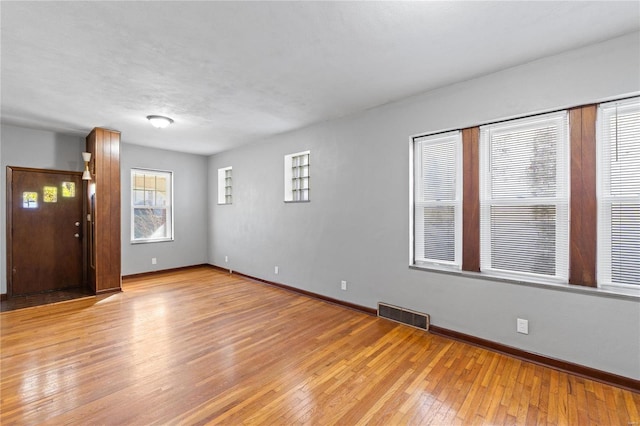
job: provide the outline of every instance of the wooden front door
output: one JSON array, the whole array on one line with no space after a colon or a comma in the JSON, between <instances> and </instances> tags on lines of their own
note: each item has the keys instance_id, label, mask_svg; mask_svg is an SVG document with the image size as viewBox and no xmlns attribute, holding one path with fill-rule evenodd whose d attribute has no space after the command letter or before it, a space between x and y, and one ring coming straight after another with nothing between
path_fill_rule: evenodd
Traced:
<instances>
[{"instance_id":1,"label":"wooden front door","mask_svg":"<svg viewBox=\"0 0 640 426\"><path fill-rule=\"evenodd\" d=\"M60 171L7 167L8 192L7 221L7 246L8 296L25 294L83 286L83 187L80 173Z\"/></svg>"}]
</instances>

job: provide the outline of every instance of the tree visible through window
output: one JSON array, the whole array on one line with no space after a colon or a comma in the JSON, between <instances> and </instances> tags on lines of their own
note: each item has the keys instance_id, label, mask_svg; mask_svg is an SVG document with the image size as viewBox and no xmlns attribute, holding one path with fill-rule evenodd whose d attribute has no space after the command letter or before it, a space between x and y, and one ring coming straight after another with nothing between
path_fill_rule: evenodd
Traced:
<instances>
[{"instance_id":1,"label":"tree visible through window","mask_svg":"<svg viewBox=\"0 0 640 426\"><path fill-rule=\"evenodd\" d=\"M132 189L132 207L131 242L149 242L173 240L172 211L172 172L138 169L132 169L131 175Z\"/></svg>"},{"instance_id":2,"label":"tree visible through window","mask_svg":"<svg viewBox=\"0 0 640 426\"><path fill-rule=\"evenodd\" d=\"M510 276L527 275L542 279L564 282L568 281L568 204L567 163L568 155L567 112L563 112L481 127L480 197L481 207L481 270Z\"/></svg>"}]
</instances>

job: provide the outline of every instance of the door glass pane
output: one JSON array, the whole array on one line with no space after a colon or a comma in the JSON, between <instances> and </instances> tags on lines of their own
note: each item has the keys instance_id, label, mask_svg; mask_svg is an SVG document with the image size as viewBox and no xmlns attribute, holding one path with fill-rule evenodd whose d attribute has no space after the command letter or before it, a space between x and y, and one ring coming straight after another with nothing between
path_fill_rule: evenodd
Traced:
<instances>
[{"instance_id":1,"label":"door glass pane","mask_svg":"<svg viewBox=\"0 0 640 426\"><path fill-rule=\"evenodd\" d=\"M53 203L57 202L57 187L54 187L47 186L43 187L43 202L48 203Z\"/></svg>"},{"instance_id":2,"label":"door glass pane","mask_svg":"<svg viewBox=\"0 0 640 426\"><path fill-rule=\"evenodd\" d=\"M68 198L72 198L75 197L75 183L73 182L62 182L62 197Z\"/></svg>"},{"instance_id":3,"label":"door glass pane","mask_svg":"<svg viewBox=\"0 0 640 426\"><path fill-rule=\"evenodd\" d=\"M23 192L23 208L37 208L38 206L38 193L36 192Z\"/></svg>"}]
</instances>

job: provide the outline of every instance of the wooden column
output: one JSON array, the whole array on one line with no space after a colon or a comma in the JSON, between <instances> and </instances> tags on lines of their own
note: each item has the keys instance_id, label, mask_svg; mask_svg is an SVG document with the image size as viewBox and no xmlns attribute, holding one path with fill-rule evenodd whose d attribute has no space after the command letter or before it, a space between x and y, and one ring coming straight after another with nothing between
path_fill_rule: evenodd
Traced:
<instances>
[{"instance_id":1,"label":"wooden column","mask_svg":"<svg viewBox=\"0 0 640 426\"><path fill-rule=\"evenodd\" d=\"M86 150L92 154L90 168L92 179L89 185L87 210L89 214L87 218L89 234L88 255L88 282L96 294L121 290L121 238L120 153L120 132L95 127L86 138Z\"/></svg>"},{"instance_id":2,"label":"wooden column","mask_svg":"<svg viewBox=\"0 0 640 426\"><path fill-rule=\"evenodd\" d=\"M467 128L462 130L463 148L463 246L462 269L466 271L480 272L480 217L479 194L479 127Z\"/></svg>"},{"instance_id":3,"label":"wooden column","mask_svg":"<svg viewBox=\"0 0 640 426\"><path fill-rule=\"evenodd\" d=\"M597 109L595 105L589 105L568 110L570 114L571 166L570 245L570 269L569 284L597 287L596 278L596 249L597 219L596 182L596 141L595 128Z\"/></svg>"}]
</instances>

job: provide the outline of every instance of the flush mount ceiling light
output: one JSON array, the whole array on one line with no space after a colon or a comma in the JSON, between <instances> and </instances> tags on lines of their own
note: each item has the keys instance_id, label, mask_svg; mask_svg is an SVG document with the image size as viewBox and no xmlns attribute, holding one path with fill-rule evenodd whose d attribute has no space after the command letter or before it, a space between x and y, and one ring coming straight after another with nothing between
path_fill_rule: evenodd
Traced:
<instances>
[{"instance_id":1,"label":"flush mount ceiling light","mask_svg":"<svg viewBox=\"0 0 640 426\"><path fill-rule=\"evenodd\" d=\"M168 117L157 115L150 115L146 117L154 127L159 128L165 128L167 127L174 122L174 120Z\"/></svg>"}]
</instances>

